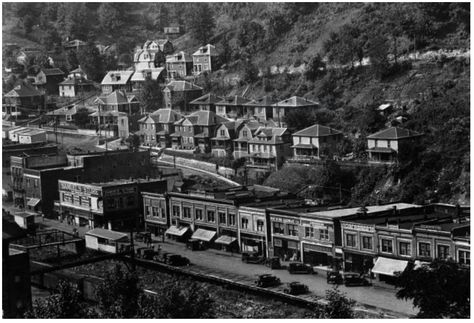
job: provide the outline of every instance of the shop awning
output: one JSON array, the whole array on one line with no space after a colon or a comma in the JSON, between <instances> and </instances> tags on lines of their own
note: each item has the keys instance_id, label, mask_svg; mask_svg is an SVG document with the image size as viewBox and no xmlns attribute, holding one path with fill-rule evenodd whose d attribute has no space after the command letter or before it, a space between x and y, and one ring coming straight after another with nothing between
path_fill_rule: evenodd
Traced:
<instances>
[{"instance_id":1,"label":"shop awning","mask_svg":"<svg viewBox=\"0 0 474 323\"><path fill-rule=\"evenodd\" d=\"M192 239L196 239L207 242L211 241L212 239L216 234L216 232L208 230L200 229L198 229L193 233L192 238Z\"/></svg>"},{"instance_id":2,"label":"shop awning","mask_svg":"<svg viewBox=\"0 0 474 323\"><path fill-rule=\"evenodd\" d=\"M175 226L170 226L165 232L165 234L168 234L180 237L182 236L188 231L189 227L183 227L179 228Z\"/></svg>"},{"instance_id":3,"label":"shop awning","mask_svg":"<svg viewBox=\"0 0 474 323\"><path fill-rule=\"evenodd\" d=\"M27 206L35 207L39 204L41 200L37 198L30 198L27 203Z\"/></svg>"},{"instance_id":4,"label":"shop awning","mask_svg":"<svg viewBox=\"0 0 474 323\"><path fill-rule=\"evenodd\" d=\"M227 245L229 245L234 242L237 241L237 238L229 236L223 235L216 239L215 243Z\"/></svg>"},{"instance_id":5,"label":"shop awning","mask_svg":"<svg viewBox=\"0 0 474 323\"><path fill-rule=\"evenodd\" d=\"M405 269L408 263L408 261L393 259L386 258L382 257L378 257L378 258L373 268L372 267L372 272L375 273L391 276L395 276L400 273L402 273Z\"/></svg>"}]
</instances>

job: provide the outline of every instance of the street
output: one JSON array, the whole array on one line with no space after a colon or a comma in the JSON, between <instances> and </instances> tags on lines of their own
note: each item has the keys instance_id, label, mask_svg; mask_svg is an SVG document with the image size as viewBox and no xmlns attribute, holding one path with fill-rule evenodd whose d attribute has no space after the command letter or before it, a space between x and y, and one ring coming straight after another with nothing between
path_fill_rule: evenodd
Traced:
<instances>
[{"instance_id":1,"label":"street","mask_svg":"<svg viewBox=\"0 0 474 323\"><path fill-rule=\"evenodd\" d=\"M224 252L212 249L201 251L192 251L186 248L185 244L169 241L161 242L161 238L155 238L153 243L156 250L159 244L162 250L182 255L188 257L193 265L189 268L194 271L227 278L241 282L250 283L254 281L257 275L266 273L270 273L280 278L283 284L276 289L283 289L286 283L294 281L298 281L307 285L311 293L316 296L324 297L326 290L332 289L335 285L327 284L325 275L318 274L314 275L290 275L286 269L276 270L272 270L264 265L254 264L247 264L242 262L239 254L232 255ZM374 307L389 312L393 312L406 314L407 316L417 314L411 302L400 300L396 298L394 289L386 289L378 287L346 287L343 285L339 285L339 290L346 294L346 296L369 308ZM43 220L41 217L37 217L35 220L45 226L71 232L75 229L78 230L80 236L84 236L85 232L89 230L87 227L78 227L47 218ZM138 241L137 245L142 246L146 245Z\"/></svg>"}]
</instances>

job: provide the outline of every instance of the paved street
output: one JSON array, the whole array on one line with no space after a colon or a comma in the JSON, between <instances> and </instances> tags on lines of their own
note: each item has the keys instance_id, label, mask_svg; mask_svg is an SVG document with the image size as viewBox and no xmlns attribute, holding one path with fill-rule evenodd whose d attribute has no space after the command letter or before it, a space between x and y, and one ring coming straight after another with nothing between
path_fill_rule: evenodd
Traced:
<instances>
[{"instance_id":1,"label":"paved street","mask_svg":"<svg viewBox=\"0 0 474 323\"><path fill-rule=\"evenodd\" d=\"M287 270L272 270L263 265L251 264L246 264L242 262L238 254L231 255L217 250L195 251L188 250L184 244L168 241L161 243L161 239L156 239L154 243L156 248L159 243L162 250L180 254L189 258L192 264L193 270L204 273L232 279L239 282L252 283L257 275L265 273L271 273L279 277L283 283L294 281L298 281L308 285L312 294L323 298L326 290L333 288L333 285L327 284L325 276L320 274L314 275L290 275ZM377 287L346 287L340 284L339 289L349 297L362 304L390 311L412 315L417 314L410 302L400 300L395 297L395 290L386 289ZM42 220L41 217L37 217L36 222L41 223L46 226L55 228L71 232L75 227L81 236L90 229L86 227L80 227L69 225L55 220L47 219ZM277 289L283 289L283 284Z\"/></svg>"}]
</instances>

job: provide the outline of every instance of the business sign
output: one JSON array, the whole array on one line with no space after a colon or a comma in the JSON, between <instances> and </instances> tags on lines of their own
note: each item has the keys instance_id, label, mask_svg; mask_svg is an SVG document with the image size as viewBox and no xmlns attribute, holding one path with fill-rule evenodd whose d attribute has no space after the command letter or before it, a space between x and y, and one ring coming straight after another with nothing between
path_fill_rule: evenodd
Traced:
<instances>
[{"instance_id":1,"label":"business sign","mask_svg":"<svg viewBox=\"0 0 474 323\"><path fill-rule=\"evenodd\" d=\"M72 192L76 192L81 193L87 195L101 195L101 189L93 186L87 185L71 182L61 182L60 180L59 185L59 190Z\"/></svg>"},{"instance_id":2,"label":"business sign","mask_svg":"<svg viewBox=\"0 0 474 323\"><path fill-rule=\"evenodd\" d=\"M363 225L359 224L347 223L342 223L342 228L346 230L352 230L362 232L368 232L372 233L376 231L375 230L374 227L370 226Z\"/></svg>"},{"instance_id":3,"label":"business sign","mask_svg":"<svg viewBox=\"0 0 474 323\"><path fill-rule=\"evenodd\" d=\"M136 187L134 186L127 186L129 187L113 188L104 190L104 196L116 196L126 194L132 194L136 192Z\"/></svg>"},{"instance_id":4,"label":"business sign","mask_svg":"<svg viewBox=\"0 0 474 323\"><path fill-rule=\"evenodd\" d=\"M331 229L333 226L330 224L323 223L319 222L307 221L301 221L301 224L307 226L309 226L313 228L320 229Z\"/></svg>"}]
</instances>

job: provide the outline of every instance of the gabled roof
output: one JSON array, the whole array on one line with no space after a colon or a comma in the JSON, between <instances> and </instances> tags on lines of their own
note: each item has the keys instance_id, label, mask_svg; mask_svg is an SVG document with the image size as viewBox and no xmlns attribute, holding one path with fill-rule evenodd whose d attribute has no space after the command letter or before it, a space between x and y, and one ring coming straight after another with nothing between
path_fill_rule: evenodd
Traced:
<instances>
[{"instance_id":1,"label":"gabled roof","mask_svg":"<svg viewBox=\"0 0 474 323\"><path fill-rule=\"evenodd\" d=\"M171 55L166 56L166 63L185 62L191 62L193 61L191 56L185 52L184 51L180 51Z\"/></svg>"},{"instance_id":2,"label":"gabled roof","mask_svg":"<svg viewBox=\"0 0 474 323\"><path fill-rule=\"evenodd\" d=\"M386 129L385 129L371 135L367 136L368 139L389 139L396 140L406 138L421 136L422 134L406 129L401 128L397 127L391 127Z\"/></svg>"},{"instance_id":3,"label":"gabled roof","mask_svg":"<svg viewBox=\"0 0 474 323\"><path fill-rule=\"evenodd\" d=\"M249 143L255 142L256 143L260 143L262 142L258 139L261 138L272 138L269 140L264 142L267 143L272 144L276 144L283 143L283 141L281 137L287 130L287 128L272 128L260 127L255 133L254 138L250 139ZM281 138L276 138L279 137Z\"/></svg>"},{"instance_id":4,"label":"gabled roof","mask_svg":"<svg viewBox=\"0 0 474 323\"><path fill-rule=\"evenodd\" d=\"M228 122L229 120L220 116L216 115L214 112L210 111L197 111L185 118L190 121L193 125L206 126L216 125L224 122Z\"/></svg>"},{"instance_id":5,"label":"gabled roof","mask_svg":"<svg viewBox=\"0 0 474 323\"><path fill-rule=\"evenodd\" d=\"M277 102L276 100L269 96L263 96L263 97L251 100L243 105L250 106L271 106Z\"/></svg>"},{"instance_id":6,"label":"gabled roof","mask_svg":"<svg viewBox=\"0 0 474 323\"><path fill-rule=\"evenodd\" d=\"M124 71L109 71L105 77L103 79L101 83L103 85L124 85L128 83L134 71L126 70L122 70ZM116 76L120 76L119 80L116 79Z\"/></svg>"},{"instance_id":7,"label":"gabled roof","mask_svg":"<svg viewBox=\"0 0 474 323\"><path fill-rule=\"evenodd\" d=\"M52 68L48 69L44 68L43 70L42 68L43 73L47 76L58 75L64 75L64 73L61 69L57 68Z\"/></svg>"},{"instance_id":8,"label":"gabled roof","mask_svg":"<svg viewBox=\"0 0 474 323\"><path fill-rule=\"evenodd\" d=\"M216 50L215 47L215 46L208 44L207 45L200 47L197 51L193 53L193 56L200 56L205 55L216 56L218 55Z\"/></svg>"},{"instance_id":9,"label":"gabled roof","mask_svg":"<svg viewBox=\"0 0 474 323\"><path fill-rule=\"evenodd\" d=\"M145 81L146 79L146 75L147 73L151 73L151 79L153 80L157 80L163 72L164 70L164 68L153 68L155 69L150 69L142 70L134 72L132 78L131 76L131 81L136 82Z\"/></svg>"},{"instance_id":10,"label":"gabled roof","mask_svg":"<svg viewBox=\"0 0 474 323\"><path fill-rule=\"evenodd\" d=\"M16 85L13 90L12 90L6 94L5 93L5 97L27 97L42 96L43 94L30 85L25 83L21 83L21 84Z\"/></svg>"},{"instance_id":11,"label":"gabled roof","mask_svg":"<svg viewBox=\"0 0 474 323\"><path fill-rule=\"evenodd\" d=\"M93 85L94 83L95 82L82 78L68 78L65 80L58 84L61 85Z\"/></svg>"},{"instance_id":12,"label":"gabled roof","mask_svg":"<svg viewBox=\"0 0 474 323\"><path fill-rule=\"evenodd\" d=\"M281 101L277 103L273 104L273 106L278 107L296 107L315 106L320 104L317 102L312 101L302 97L296 96L294 96L287 99Z\"/></svg>"},{"instance_id":13,"label":"gabled roof","mask_svg":"<svg viewBox=\"0 0 474 323\"><path fill-rule=\"evenodd\" d=\"M248 99L241 96L236 95L234 96L228 96L224 98L220 101L215 104L218 105L231 105L235 106L242 105L250 101Z\"/></svg>"},{"instance_id":14,"label":"gabled roof","mask_svg":"<svg viewBox=\"0 0 474 323\"><path fill-rule=\"evenodd\" d=\"M293 134L293 136L302 136L319 137L335 135L343 134L340 131L333 129L329 127L317 124L315 125L314 125L299 131Z\"/></svg>"},{"instance_id":15,"label":"gabled roof","mask_svg":"<svg viewBox=\"0 0 474 323\"><path fill-rule=\"evenodd\" d=\"M160 109L155 111L146 117L139 120L140 122L144 122L147 118L151 118L152 119L157 123L173 123L181 119L182 115L175 111L171 109Z\"/></svg>"},{"instance_id":16,"label":"gabled roof","mask_svg":"<svg viewBox=\"0 0 474 323\"><path fill-rule=\"evenodd\" d=\"M97 103L105 105L116 105L127 104L131 102L135 97L134 95L128 94L125 92L121 90L116 90L111 93L105 96L101 96L96 99L95 103Z\"/></svg>"},{"instance_id":17,"label":"gabled roof","mask_svg":"<svg viewBox=\"0 0 474 323\"><path fill-rule=\"evenodd\" d=\"M208 93L190 102L190 104L194 104L198 105L203 104L214 104L222 100L223 99L211 93Z\"/></svg>"},{"instance_id":18,"label":"gabled roof","mask_svg":"<svg viewBox=\"0 0 474 323\"><path fill-rule=\"evenodd\" d=\"M216 137L220 137L219 134L219 130L223 127L224 127L228 130L229 136L229 138L235 138L236 130L238 126L238 123L233 121L229 121L231 122L223 122L216 130Z\"/></svg>"},{"instance_id":19,"label":"gabled roof","mask_svg":"<svg viewBox=\"0 0 474 323\"><path fill-rule=\"evenodd\" d=\"M180 91L187 91L202 90L202 88L194 84L187 81L181 80L173 80L165 87L169 89L169 90L177 92Z\"/></svg>"}]
</instances>

